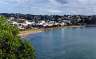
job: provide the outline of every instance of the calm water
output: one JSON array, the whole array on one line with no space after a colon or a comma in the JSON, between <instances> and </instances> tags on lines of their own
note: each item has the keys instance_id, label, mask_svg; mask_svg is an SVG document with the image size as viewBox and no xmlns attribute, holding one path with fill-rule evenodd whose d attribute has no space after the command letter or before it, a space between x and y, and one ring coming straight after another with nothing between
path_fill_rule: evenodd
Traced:
<instances>
[{"instance_id":1,"label":"calm water","mask_svg":"<svg viewBox=\"0 0 96 59\"><path fill-rule=\"evenodd\" d=\"M44 32L32 35L29 35L28 38L32 43L34 48L36 49L36 53L37 59L96 59L96 28L63 28L61 29L51 30L47 32Z\"/></svg>"}]
</instances>

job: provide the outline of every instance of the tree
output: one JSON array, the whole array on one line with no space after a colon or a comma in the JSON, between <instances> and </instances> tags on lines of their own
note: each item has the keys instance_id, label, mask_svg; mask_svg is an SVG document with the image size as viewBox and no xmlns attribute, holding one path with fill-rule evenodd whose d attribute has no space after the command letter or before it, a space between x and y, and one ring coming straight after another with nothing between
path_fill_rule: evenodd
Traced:
<instances>
[{"instance_id":1,"label":"tree","mask_svg":"<svg viewBox=\"0 0 96 59\"><path fill-rule=\"evenodd\" d=\"M10 24L6 19L5 17L1 16L0 17L0 59L35 59L34 50L30 43L24 40L20 40L22 39L18 36L19 30L14 26L10 25Z\"/></svg>"}]
</instances>

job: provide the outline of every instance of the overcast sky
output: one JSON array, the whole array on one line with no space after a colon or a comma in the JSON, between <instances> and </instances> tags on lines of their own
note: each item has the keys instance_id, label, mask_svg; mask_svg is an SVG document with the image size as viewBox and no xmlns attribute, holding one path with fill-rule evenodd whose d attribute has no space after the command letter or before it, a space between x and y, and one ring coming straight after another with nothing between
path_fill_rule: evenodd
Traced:
<instances>
[{"instance_id":1,"label":"overcast sky","mask_svg":"<svg viewBox=\"0 0 96 59\"><path fill-rule=\"evenodd\" d=\"M51 14L60 15L69 14L73 14L88 15L92 15L96 14L96 0L0 0L0 13L17 13L32 14L43 14L41 15L49 14L47 15Z\"/></svg>"}]
</instances>

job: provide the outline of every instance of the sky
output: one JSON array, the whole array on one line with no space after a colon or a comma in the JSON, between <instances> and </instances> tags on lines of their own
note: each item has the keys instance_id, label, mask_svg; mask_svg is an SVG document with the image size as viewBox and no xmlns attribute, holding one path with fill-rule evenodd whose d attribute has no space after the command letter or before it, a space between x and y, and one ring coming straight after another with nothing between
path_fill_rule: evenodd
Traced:
<instances>
[{"instance_id":1,"label":"sky","mask_svg":"<svg viewBox=\"0 0 96 59\"><path fill-rule=\"evenodd\" d=\"M28 14L43 15L65 15L66 14L71 15L69 14L74 15L96 15L96 0L0 0L0 13L19 13Z\"/></svg>"}]
</instances>

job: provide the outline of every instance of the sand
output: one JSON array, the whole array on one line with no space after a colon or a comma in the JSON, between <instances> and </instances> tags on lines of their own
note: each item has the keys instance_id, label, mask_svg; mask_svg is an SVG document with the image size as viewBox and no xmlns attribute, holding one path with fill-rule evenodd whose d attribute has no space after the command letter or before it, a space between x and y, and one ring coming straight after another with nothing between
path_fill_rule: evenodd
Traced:
<instances>
[{"instance_id":1,"label":"sand","mask_svg":"<svg viewBox=\"0 0 96 59\"><path fill-rule=\"evenodd\" d=\"M45 30L39 29L26 29L28 30L20 31L20 33L18 35L21 37L26 37L31 34L40 33L38 32L43 32Z\"/></svg>"},{"instance_id":2,"label":"sand","mask_svg":"<svg viewBox=\"0 0 96 59\"><path fill-rule=\"evenodd\" d=\"M22 31L20 31L20 33L18 35L23 38L29 36L27 35L38 33L46 31L48 31L48 29L53 29L51 28L44 29L43 27L43 29L33 28L34 29L29 29ZM76 27L77 28L82 26L78 26L72 25L74 26L63 26L69 28ZM62 28L63 28L63 27L62 26ZM55 29L55 28L54 27L54 29Z\"/></svg>"}]
</instances>

